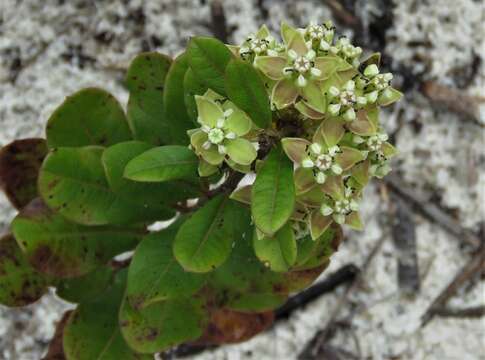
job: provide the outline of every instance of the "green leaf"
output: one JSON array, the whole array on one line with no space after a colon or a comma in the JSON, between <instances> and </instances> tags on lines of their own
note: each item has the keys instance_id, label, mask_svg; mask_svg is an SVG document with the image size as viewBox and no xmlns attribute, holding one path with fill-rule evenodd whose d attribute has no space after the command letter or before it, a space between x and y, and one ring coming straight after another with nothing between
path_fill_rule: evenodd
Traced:
<instances>
[{"instance_id":1,"label":"green leaf","mask_svg":"<svg viewBox=\"0 0 485 360\"><path fill-rule=\"evenodd\" d=\"M164 114L164 91L165 81L167 74L172 62L170 58L156 52L140 53L131 63L126 76L126 83L130 93L127 109L127 113L128 119L136 140L141 140L156 145L160 145L166 142L168 135L167 133L169 125L168 120Z\"/></svg>"},{"instance_id":2,"label":"green leaf","mask_svg":"<svg viewBox=\"0 0 485 360\"><path fill-rule=\"evenodd\" d=\"M117 194L144 208L144 211L158 215L157 219L167 219L172 218L175 214L169 207L174 205L178 201L196 197L198 193L195 190L196 183L188 181L184 182L144 183L127 179L124 174L127 165L134 159L152 149L152 145L142 142L132 141L117 144L105 150L102 156L102 161L110 188Z\"/></svg>"},{"instance_id":3,"label":"green leaf","mask_svg":"<svg viewBox=\"0 0 485 360\"><path fill-rule=\"evenodd\" d=\"M188 69L188 62L186 52L177 57L170 67L165 83L165 90L163 102L164 106L164 115L167 120L168 132L169 137L164 141L168 144L178 144L185 145L189 144L189 138L186 132L194 127L194 123L190 117L185 106L184 97L184 90L183 85L185 75Z\"/></svg>"},{"instance_id":4,"label":"green leaf","mask_svg":"<svg viewBox=\"0 0 485 360\"><path fill-rule=\"evenodd\" d=\"M95 145L108 146L123 141L130 140L132 136L123 109L115 98L110 94L102 89L94 88L86 88L68 97L56 110L49 119L46 127L47 143L49 148L64 147L80 147L90 145Z\"/></svg>"},{"instance_id":5,"label":"green leaf","mask_svg":"<svg viewBox=\"0 0 485 360\"><path fill-rule=\"evenodd\" d=\"M12 224L12 230L28 261L40 272L61 278L76 277L86 274L105 263L116 255L134 248L144 234L144 229L140 226L85 226L73 223L48 209L40 199L35 199L17 215Z\"/></svg>"},{"instance_id":6,"label":"green leaf","mask_svg":"<svg viewBox=\"0 0 485 360\"><path fill-rule=\"evenodd\" d=\"M207 90L207 87L198 81L193 72L192 69L188 69L185 75L183 85L184 83L184 100L187 111L195 126L197 127L201 126L197 124L197 115L198 115L196 102L195 97L196 95L203 96Z\"/></svg>"},{"instance_id":7,"label":"green leaf","mask_svg":"<svg viewBox=\"0 0 485 360\"><path fill-rule=\"evenodd\" d=\"M56 295L65 300L72 303L80 303L92 301L105 291L112 281L113 273L113 269L108 266L101 266L95 270L82 276L74 278L60 280L56 286Z\"/></svg>"},{"instance_id":8,"label":"green leaf","mask_svg":"<svg viewBox=\"0 0 485 360\"><path fill-rule=\"evenodd\" d=\"M191 295L198 291L203 285L205 281L205 277L200 274L186 272L174 258L172 250L172 243L176 233L171 227L170 229L148 235L138 246L129 268L128 282L126 294L127 299L135 309L140 309L156 302L172 298L186 297Z\"/></svg>"},{"instance_id":9,"label":"green leaf","mask_svg":"<svg viewBox=\"0 0 485 360\"><path fill-rule=\"evenodd\" d=\"M222 95L226 95L225 82L225 69L229 61L232 57L230 50L220 41L214 38L204 37L195 37L190 40L187 50L188 61L193 72L199 82L211 89Z\"/></svg>"},{"instance_id":10,"label":"green leaf","mask_svg":"<svg viewBox=\"0 0 485 360\"><path fill-rule=\"evenodd\" d=\"M38 196L37 185L38 172L43 160L47 153L47 145L44 139L33 138L29 139L16 140L0 149L0 187L5 193L11 203L19 210L33 199Z\"/></svg>"},{"instance_id":11,"label":"green leaf","mask_svg":"<svg viewBox=\"0 0 485 360\"><path fill-rule=\"evenodd\" d=\"M130 347L141 353L153 353L160 352L184 342L187 342L199 338L202 334L207 322L207 310L204 299L198 296L193 296L190 298L179 298L155 303L140 310L134 309L126 299L123 302L120 312L119 319L123 335Z\"/></svg>"},{"instance_id":12,"label":"green leaf","mask_svg":"<svg viewBox=\"0 0 485 360\"><path fill-rule=\"evenodd\" d=\"M293 212L295 201L295 187L293 179L293 164L287 157L281 147L272 149L259 172L252 188L252 197L251 210L256 226L267 235L271 236L279 230L289 219Z\"/></svg>"},{"instance_id":13,"label":"green leaf","mask_svg":"<svg viewBox=\"0 0 485 360\"><path fill-rule=\"evenodd\" d=\"M172 180L196 177L199 159L192 150L184 146L176 145L168 145L151 149L132 159L125 168L124 176L129 179L141 182L160 182Z\"/></svg>"},{"instance_id":14,"label":"green leaf","mask_svg":"<svg viewBox=\"0 0 485 360\"><path fill-rule=\"evenodd\" d=\"M158 220L161 216L159 210L144 206L137 197L123 193L115 193L110 187L106 178L101 159L104 148L92 146L80 148L60 148L53 151L47 156L40 171L38 184L40 193L43 199L49 207L72 221L87 225L124 224L133 222Z\"/></svg>"},{"instance_id":15,"label":"green leaf","mask_svg":"<svg viewBox=\"0 0 485 360\"><path fill-rule=\"evenodd\" d=\"M230 100L238 107L247 113L254 123L261 128L266 128L271 121L272 115L269 98L263 82L259 75L251 64L237 59L233 59L227 64L225 75L226 82L225 86Z\"/></svg>"},{"instance_id":16,"label":"green leaf","mask_svg":"<svg viewBox=\"0 0 485 360\"><path fill-rule=\"evenodd\" d=\"M272 238L266 237L259 239L255 234L253 237L253 245L256 256L272 270L276 272L286 272L295 263L297 255L297 245L294 233L289 223L286 223Z\"/></svg>"},{"instance_id":17,"label":"green leaf","mask_svg":"<svg viewBox=\"0 0 485 360\"><path fill-rule=\"evenodd\" d=\"M134 352L127 344L123 338L121 332L118 322L118 312L120 307L126 282L126 271L120 271L109 288L97 299L93 301L81 304L71 315L64 330L63 346L67 360L111 360L118 359L122 360L149 359L153 358L148 356L143 356Z\"/></svg>"},{"instance_id":18,"label":"green leaf","mask_svg":"<svg viewBox=\"0 0 485 360\"><path fill-rule=\"evenodd\" d=\"M28 262L17 243L15 239L12 235L6 235L0 238L0 304L12 307L28 305L38 300L46 292L49 282L47 278L36 271Z\"/></svg>"},{"instance_id":19,"label":"green leaf","mask_svg":"<svg viewBox=\"0 0 485 360\"><path fill-rule=\"evenodd\" d=\"M224 264L209 274L209 287L215 289L221 298L218 298L221 307L234 310L248 312L260 312L274 309L284 303L288 295L288 289L283 274L274 272L265 266L261 262L255 255L251 241L254 228L250 222L250 214L248 210L244 209L239 218L237 237L230 257Z\"/></svg>"},{"instance_id":20,"label":"green leaf","mask_svg":"<svg viewBox=\"0 0 485 360\"><path fill-rule=\"evenodd\" d=\"M235 234L233 221L238 215L240 207L223 195L219 195L208 202L201 208L194 213L180 228L176 236L173 248L175 257L182 267L188 271L204 273L212 271L223 263L230 254Z\"/></svg>"}]
</instances>

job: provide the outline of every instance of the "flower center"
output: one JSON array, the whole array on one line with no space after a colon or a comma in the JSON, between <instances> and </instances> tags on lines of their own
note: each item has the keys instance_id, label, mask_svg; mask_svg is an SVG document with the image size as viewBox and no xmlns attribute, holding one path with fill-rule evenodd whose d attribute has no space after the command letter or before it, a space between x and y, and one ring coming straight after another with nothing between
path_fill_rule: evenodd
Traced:
<instances>
[{"instance_id":1,"label":"flower center","mask_svg":"<svg viewBox=\"0 0 485 360\"><path fill-rule=\"evenodd\" d=\"M324 32L324 30L322 26L316 25L311 25L308 29L308 33L311 39L314 40L320 39L323 38Z\"/></svg>"},{"instance_id":2,"label":"flower center","mask_svg":"<svg viewBox=\"0 0 485 360\"><path fill-rule=\"evenodd\" d=\"M380 137L375 135L373 136L372 136L368 139L367 144L370 150L374 151L378 151L381 147L383 142L380 138Z\"/></svg>"},{"instance_id":3,"label":"flower center","mask_svg":"<svg viewBox=\"0 0 485 360\"><path fill-rule=\"evenodd\" d=\"M323 154L318 156L315 162L316 167L323 171L330 169L331 166L333 162L333 157L327 154Z\"/></svg>"},{"instance_id":4,"label":"flower center","mask_svg":"<svg viewBox=\"0 0 485 360\"><path fill-rule=\"evenodd\" d=\"M212 128L208 133L208 138L210 142L214 144L218 144L222 142L224 139L224 133L222 129L216 128Z\"/></svg>"},{"instance_id":5,"label":"flower center","mask_svg":"<svg viewBox=\"0 0 485 360\"><path fill-rule=\"evenodd\" d=\"M356 102L356 97L353 91L347 90L345 91L343 91L340 95L340 103L344 106L346 106L352 104Z\"/></svg>"},{"instance_id":6,"label":"flower center","mask_svg":"<svg viewBox=\"0 0 485 360\"><path fill-rule=\"evenodd\" d=\"M301 73L305 73L311 69L312 65L310 61L310 60L305 57L301 56L297 57L299 58L296 58L293 64L293 68L298 72Z\"/></svg>"},{"instance_id":7,"label":"flower center","mask_svg":"<svg viewBox=\"0 0 485 360\"><path fill-rule=\"evenodd\" d=\"M256 53L257 54L258 54L267 50L267 44L266 40L256 39L250 41L250 49Z\"/></svg>"}]
</instances>

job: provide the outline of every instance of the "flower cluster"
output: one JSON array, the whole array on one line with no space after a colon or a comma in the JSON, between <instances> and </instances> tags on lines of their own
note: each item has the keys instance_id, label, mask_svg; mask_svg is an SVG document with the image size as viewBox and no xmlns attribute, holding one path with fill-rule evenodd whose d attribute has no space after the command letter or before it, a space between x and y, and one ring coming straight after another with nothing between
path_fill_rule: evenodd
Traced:
<instances>
[{"instance_id":1,"label":"flower cluster","mask_svg":"<svg viewBox=\"0 0 485 360\"><path fill-rule=\"evenodd\" d=\"M392 74L379 72L380 54L373 54L361 62L362 49L352 45L347 37L336 37L334 25L330 22L320 24L312 23L305 28L295 28L282 23L281 31L282 43L278 41L264 25L257 33L249 35L240 46L229 46L234 56L252 64L264 80L273 113L273 123L270 131L281 143L284 151L294 164L294 178L296 193L295 214L291 217L292 227L298 236L308 234L314 239L319 238L332 223L345 224L358 230L362 226L358 211L363 188L373 176L382 177L390 171L389 160L396 152L379 122L379 109L397 101L403 95L391 86ZM191 131L191 145L201 159L200 174L205 175L213 173L224 162L235 170L246 172L253 170L257 172L258 166L250 167L257 155L255 144L265 130L257 128L246 114L226 99L210 91L203 96L196 98L201 128ZM250 191L244 188L244 195L235 193L233 198L250 203ZM284 126L287 122L293 124L297 123L300 130L293 133Z\"/></svg>"}]
</instances>

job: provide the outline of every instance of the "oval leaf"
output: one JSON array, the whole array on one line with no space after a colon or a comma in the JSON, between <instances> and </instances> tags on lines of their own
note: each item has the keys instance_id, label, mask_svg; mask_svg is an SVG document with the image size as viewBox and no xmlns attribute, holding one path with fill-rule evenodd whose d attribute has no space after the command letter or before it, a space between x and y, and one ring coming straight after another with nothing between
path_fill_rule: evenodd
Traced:
<instances>
[{"instance_id":1,"label":"oval leaf","mask_svg":"<svg viewBox=\"0 0 485 360\"><path fill-rule=\"evenodd\" d=\"M272 238L265 237L259 240L255 233L253 237L253 246L257 257L272 270L278 272L286 272L295 263L297 255L297 245L293 230L288 223L280 229Z\"/></svg>"},{"instance_id":2,"label":"oval leaf","mask_svg":"<svg viewBox=\"0 0 485 360\"><path fill-rule=\"evenodd\" d=\"M137 157L150 150L153 146L143 142L131 141L117 144L105 150L102 156L102 162L104 167L107 180L112 191L136 204L143 207L146 212L157 214L159 219L168 219L174 217L174 211L169 208L179 201L198 196L195 190L195 183L187 182L144 183L130 180L123 176L127 164Z\"/></svg>"},{"instance_id":3,"label":"oval leaf","mask_svg":"<svg viewBox=\"0 0 485 360\"><path fill-rule=\"evenodd\" d=\"M225 86L230 100L238 107L247 113L254 123L261 128L266 128L271 121L272 116L269 98L263 82L259 75L251 64L236 59L232 59L227 66L225 74L226 82Z\"/></svg>"},{"instance_id":4,"label":"oval leaf","mask_svg":"<svg viewBox=\"0 0 485 360\"><path fill-rule=\"evenodd\" d=\"M132 222L157 220L161 216L159 210L143 206L136 197L122 193L115 193L110 187L107 181L101 159L104 148L98 147L84 147L82 148L59 148L49 154L44 162L39 175L39 191L44 201L49 207L72 221L82 224L89 225L124 224Z\"/></svg>"},{"instance_id":5,"label":"oval leaf","mask_svg":"<svg viewBox=\"0 0 485 360\"><path fill-rule=\"evenodd\" d=\"M162 351L179 344L185 342L199 338L202 334L207 322L207 310L204 306L206 301L198 297L192 297L190 298L179 298L155 303L140 310L135 310L126 299L123 302L119 317L121 328L123 335L130 347L141 353L153 353Z\"/></svg>"},{"instance_id":6,"label":"oval leaf","mask_svg":"<svg viewBox=\"0 0 485 360\"><path fill-rule=\"evenodd\" d=\"M91 272L80 277L60 280L56 286L56 295L65 300L72 303L81 303L91 301L95 299L105 291L111 283L114 274L112 268L108 266L102 266Z\"/></svg>"},{"instance_id":7,"label":"oval leaf","mask_svg":"<svg viewBox=\"0 0 485 360\"><path fill-rule=\"evenodd\" d=\"M203 273L212 271L223 263L229 256L234 239L233 221L240 207L235 205L233 202L223 195L219 195L211 200L193 214L180 228L176 236L173 249L176 258L183 268L189 271Z\"/></svg>"},{"instance_id":8,"label":"oval leaf","mask_svg":"<svg viewBox=\"0 0 485 360\"><path fill-rule=\"evenodd\" d=\"M188 61L193 72L199 82L212 89L222 95L226 95L225 82L225 70L228 63L232 57L230 50L220 41L216 39L207 37L193 37L190 42L187 49Z\"/></svg>"},{"instance_id":9,"label":"oval leaf","mask_svg":"<svg viewBox=\"0 0 485 360\"><path fill-rule=\"evenodd\" d=\"M279 147L272 150L258 173L252 189L252 197L251 209L253 218L257 227L266 234L271 236L283 226L292 215L295 203L295 187L293 179L293 164L287 157L281 147Z\"/></svg>"},{"instance_id":10,"label":"oval leaf","mask_svg":"<svg viewBox=\"0 0 485 360\"><path fill-rule=\"evenodd\" d=\"M12 235L5 235L0 240L0 304L12 307L28 305L36 301L46 292L48 284L47 278L36 271L28 262L17 243L15 239Z\"/></svg>"},{"instance_id":11,"label":"oval leaf","mask_svg":"<svg viewBox=\"0 0 485 360\"><path fill-rule=\"evenodd\" d=\"M168 145L151 149L132 159L127 165L124 172L125 177L132 180L144 182L161 182L171 180L196 177L197 173L199 159L192 150L184 146L174 145Z\"/></svg>"},{"instance_id":12,"label":"oval leaf","mask_svg":"<svg viewBox=\"0 0 485 360\"><path fill-rule=\"evenodd\" d=\"M46 127L47 143L49 148L64 147L80 147L90 145L95 145L108 146L123 141L130 140L132 136L123 109L115 98L110 94L102 89L94 88L86 88L68 97L56 110L49 119Z\"/></svg>"},{"instance_id":13,"label":"oval leaf","mask_svg":"<svg viewBox=\"0 0 485 360\"><path fill-rule=\"evenodd\" d=\"M43 160L47 153L47 145L44 139L33 138L29 139L16 140L0 149L0 186L14 207L19 209L26 205L33 199L38 196L37 183L38 173Z\"/></svg>"},{"instance_id":14,"label":"oval leaf","mask_svg":"<svg viewBox=\"0 0 485 360\"><path fill-rule=\"evenodd\" d=\"M143 227L137 226L125 226L121 227L109 226L85 226L69 222L63 217L53 212L39 199L35 199L17 215L12 224L12 230L19 244L22 248L29 262L40 272L63 278L80 276L86 274L112 258L116 255L132 249L140 240L144 233Z\"/></svg>"},{"instance_id":15,"label":"oval leaf","mask_svg":"<svg viewBox=\"0 0 485 360\"><path fill-rule=\"evenodd\" d=\"M164 115L167 120L168 130L168 135L171 135L166 139L165 143L170 144L179 144L186 145L190 143L186 131L194 127L194 123L191 119L186 109L184 99L184 89L182 85L188 68L187 54L184 53L179 55L172 64L167 75L165 83L165 90L163 102L164 108Z\"/></svg>"},{"instance_id":16,"label":"oval leaf","mask_svg":"<svg viewBox=\"0 0 485 360\"><path fill-rule=\"evenodd\" d=\"M192 69L188 69L185 74L183 83L184 87L184 100L187 111L194 124L195 127L198 127L197 122L197 115L198 115L196 102L195 97L196 95L203 96L207 90L207 87L199 82L193 73Z\"/></svg>"},{"instance_id":17,"label":"oval leaf","mask_svg":"<svg viewBox=\"0 0 485 360\"><path fill-rule=\"evenodd\" d=\"M192 295L201 288L205 281L205 277L200 274L186 272L174 258L172 250L172 244L176 233L172 230L167 230L156 233L153 233L147 236L139 245L136 250L129 269L127 290L126 295L127 299L136 310L147 306L153 303L171 298Z\"/></svg>"},{"instance_id":18,"label":"oval leaf","mask_svg":"<svg viewBox=\"0 0 485 360\"><path fill-rule=\"evenodd\" d=\"M79 305L77 309L72 313L64 329L64 337L63 342L66 358L70 360L117 359L129 360L142 359L152 359L152 357L136 354L126 343L122 336L118 322L118 314L126 282L126 271L120 271L109 288L96 300Z\"/></svg>"},{"instance_id":19,"label":"oval leaf","mask_svg":"<svg viewBox=\"0 0 485 360\"><path fill-rule=\"evenodd\" d=\"M164 114L163 104L165 79L172 62L170 58L157 52L140 53L131 63L126 76L126 83L130 92L130 96L127 108L127 116L135 138L137 140L145 141L155 145L160 145L166 141L169 123Z\"/></svg>"}]
</instances>

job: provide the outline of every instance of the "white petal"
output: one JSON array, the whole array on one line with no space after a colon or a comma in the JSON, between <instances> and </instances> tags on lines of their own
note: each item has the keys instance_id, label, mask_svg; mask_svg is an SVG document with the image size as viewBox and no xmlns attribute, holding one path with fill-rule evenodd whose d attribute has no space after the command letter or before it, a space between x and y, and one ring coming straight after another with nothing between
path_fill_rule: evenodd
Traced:
<instances>
[{"instance_id":1,"label":"white petal","mask_svg":"<svg viewBox=\"0 0 485 360\"><path fill-rule=\"evenodd\" d=\"M333 217L334 221L339 224L341 224L345 223L345 215L339 214L334 214Z\"/></svg>"},{"instance_id":2,"label":"white petal","mask_svg":"<svg viewBox=\"0 0 485 360\"><path fill-rule=\"evenodd\" d=\"M322 149L321 145L317 143L313 143L312 145L311 143L310 149L314 154L318 155L320 154Z\"/></svg>"},{"instance_id":3,"label":"white petal","mask_svg":"<svg viewBox=\"0 0 485 360\"><path fill-rule=\"evenodd\" d=\"M329 104L328 110L331 115L337 115L339 113L341 106L340 104L331 104L330 106Z\"/></svg>"},{"instance_id":4,"label":"white petal","mask_svg":"<svg viewBox=\"0 0 485 360\"><path fill-rule=\"evenodd\" d=\"M201 130L206 133L208 133L211 129L210 127L206 125L202 125Z\"/></svg>"},{"instance_id":5,"label":"white petal","mask_svg":"<svg viewBox=\"0 0 485 360\"><path fill-rule=\"evenodd\" d=\"M271 50L267 50L268 57L269 56L278 56L278 52L274 50L270 49Z\"/></svg>"},{"instance_id":6,"label":"white petal","mask_svg":"<svg viewBox=\"0 0 485 360\"><path fill-rule=\"evenodd\" d=\"M322 39L320 43L320 49L325 50L323 51L328 51L330 48L330 44L324 40Z\"/></svg>"},{"instance_id":7,"label":"white petal","mask_svg":"<svg viewBox=\"0 0 485 360\"><path fill-rule=\"evenodd\" d=\"M239 54L244 54L250 52L250 49L247 47L241 47L239 50Z\"/></svg>"},{"instance_id":8,"label":"white petal","mask_svg":"<svg viewBox=\"0 0 485 360\"><path fill-rule=\"evenodd\" d=\"M234 112L232 108L230 108L226 110L225 109L224 113L223 113L226 118L233 114L233 112Z\"/></svg>"},{"instance_id":9,"label":"white petal","mask_svg":"<svg viewBox=\"0 0 485 360\"><path fill-rule=\"evenodd\" d=\"M371 104L376 102L378 95L378 91L375 90L370 93L369 92L366 96L368 103L372 103Z\"/></svg>"},{"instance_id":10,"label":"white petal","mask_svg":"<svg viewBox=\"0 0 485 360\"><path fill-rule=\"evenodd\" d=\"M322 172L318 172L316 175L315 179L318 184L322 184L325 183L326 177L326 175Z\"/></svg>"},{"instance_id":11,"label":"white petal","mask_svg":"<svg viewBox=\"0 0 485 360\"><path fill-rule=\"evenodd\" d=\"M320 209L321 214L324 216L328 216L332 214L333 213L333 209L329 206L325 204L323 204Z\"/></svg>"},{"instance_id":12,"label":"white petal","mask_svg":"<svg viewBox=\"0 0 485 360\"><path fill-rule=\"evenodd\" d=\"M359 205L355 200L351 200L350 205L350 209L353 211L359 211Z\"/></svg>"},{"instance_id":13,"label":"white petal","mask_svg":"<svg viewBox=\"0 0 485 360\"><path fill-rule=\"evenodd\" d=\"M357 144L360 144L364 142L365 141L361 136L355 135L353 137L353 142Z\"/></svg>"},{"instance_id":14,"label":"white petal","mask_svg":"<svg viewBox=\"0 0 485 360\"><path fill-rule=\"evenodd\" d=\"M328 151L329 155L333 156L338 153L340 152L340 147L336 145L328 149Z\"/></svg>"},{"instance_id":15,"label":"white petal","mask_svg":"<svg viewBox=\"0 0 485 360\"><path fill-rule=\"evenodd\" d=\"M218 145L218 150L219 154L226 154L226 147L223 145Z\"/></svg>"},{"instance_id":16,"label":"white petal","mask_svg":"<svg viewBox=\"0 0 485 360\"><path fill-rule=\"evenodd\" d=\"M216 127L218 128L222 128L224 125L225 119L223 118L221 118L217 120Z\"/></svg>"},{"instance_id":17,"label":"white petal","mask_svg":"<svg viewBox=\"0 0 485 360\"><path fill-rule=\"evenodd\" d=\"M335 97L339 95L340 93L339 89L336 87L335 86L331 86L328 91L329 95L332 95L330 96Z\"/></svg>"},{"instance_id":18,"label":"white petal","mask_svg":"<svg viewBox=\"0 0 485 360\"><path fill-rule=\"evenodd\" d=\"M299 87L305 87L307 84L307 80L304 76L300 74L297 79L296 84Z\"/></svg>"},{"instance_id":19,"label":"white petal","mask_svg":"<svg viewBox=\"0 0 485 360\"><path fill-rule=\"evenodd\" d=\"M321 74L322 73L320 69L316 68L312 68L311 70L311 74L316 77L319 77Z\"/></svg>"},{"instance_id":20,"label":"white petal","mask_svg":"<svg viewBox=\"0 0 485 360\"><path fill-rule=\"evenodd\" d=\"M212 143L209 141L207 141L203 143L202 147L206 150L207 150L211 147Z\"/></svg>"},{"instance_id":21,"label":"white petal","mask_svg":"<svg viewBox=\"0 0 485 360\"><path fill-rule=\"evenodd\" d=\"M312 50L314 49L310 50L306 53L305 57L309 60L313 60L315 58L316 54L314 50Z\"/></svg>"},{"instance_id":22,"label":"white petal","mask_svg":"<svg viewBox=\"0 0 485 360\"><path fill-rule=\"evenodd\" d=\"M306 168L310 168L314 167L314 162L309 158L307 158L303 160L301 166L302 164L302 167Z\"/></svg>"},{"instance_id":23,"label":"white petal","mask_svg":"<svg viewBox=\"0 0 485 360\"><path fill-rule=\"evenodd\" d=\"M224 136L228 139L236 139L237 135L233 132L230 132L228 133Z\"/></svg>"},{"instance_id":24,"label":"white petal","mask_svg":"<svg viewBox=\"0 0 485 360\"><path fill-rule=\"evenodd\" d=\"M376 64L371 64L366 67L364 71L364 75L367 77L373 77L379 74L379 70Z\"/></svg>"},{"instance_id":25,"label":"white petal","mask_svg":"<svg viewBox=\"0 0 485 360\"><path fill-rule=\"evenodd\" d=\"M367 103L367 99L365 97L361 96L360 96L358 97L357 98L357 104L361 106L365 106Z\"/></svg>"},{"instance_id":26,"label":"white petal","mask_svg":"<svg viewBox=\"0 0 485 360\"><path fill-rule=\"evenodd\" d=\"M290 49L287 54L288 54L289 57L294 60L299 57L298 56L298 55L295 50L291 49Z\"/></svg>"},{"instance_id":27,"label":"white petal","mask_svg":"<svg viewBox=\"0 0 485 360\"><path fill-rule=\"evenodd\" d=\"M353 108L349 108L344 114L343 116L346 121L351 121L355 120L356 116L356 114Z\"/></svg>"},{"instance_id":28,"label":"white petal","mask_svg":"<svg viewBox=\"0 0 485 360\"><path fill-rule=\"evenodd\" d=\"M260 146L258 142L254 142L250 143L252 144L256 151L259 151Z\"/></svg>"},{"instance_id":29,"label":"white petal","mask_svg":"<svg viewBox=\"0 0 485 360\"><path fill-rule=\"evenodd\" d=\"M349 80L345 85L346 90L353 91L355 88L355 82L351 80Z\"/></svg>"},{"instance_id":30,"label":"white petal","mask_svg":"<svg viewBox=\"0 0 485 360\"><path fill-rule=\"evenodd\" d=\"M343 170L340 166L340 165L337 164L333 164L331 167L332 171L337 175L340 175L341 174Z\"/></svg>"}]
</instances>

